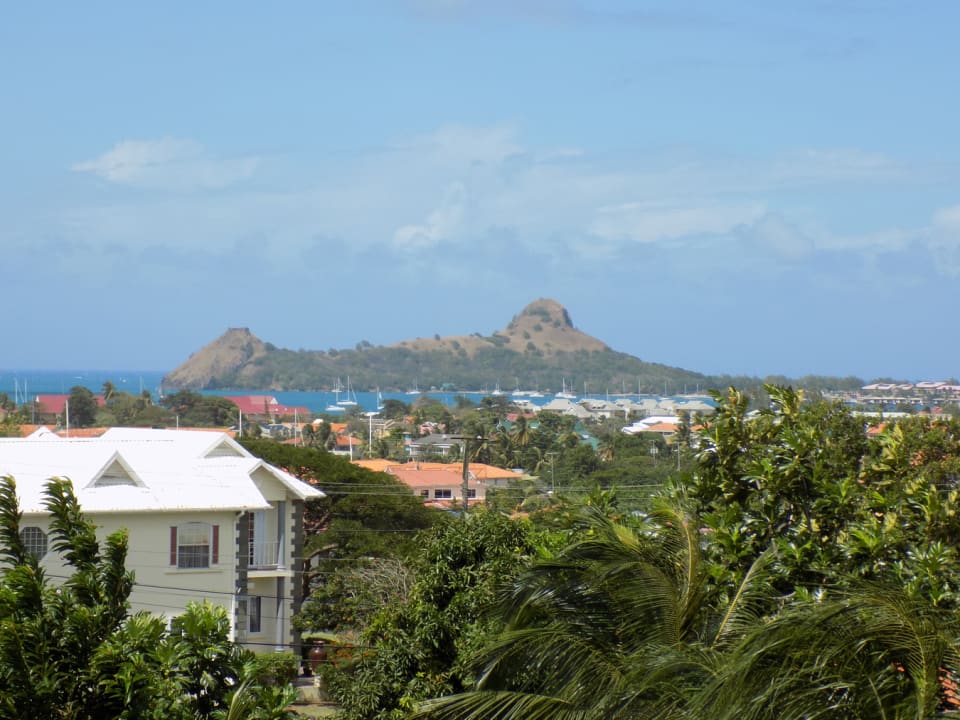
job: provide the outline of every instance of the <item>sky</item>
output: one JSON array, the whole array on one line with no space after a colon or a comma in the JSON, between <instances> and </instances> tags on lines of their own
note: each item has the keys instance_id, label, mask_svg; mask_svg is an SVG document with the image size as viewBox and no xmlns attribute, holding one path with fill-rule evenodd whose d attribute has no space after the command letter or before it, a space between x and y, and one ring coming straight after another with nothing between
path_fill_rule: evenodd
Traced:
<instances>
[{"instance_id":1,"label":"sky","mask_svg":"<svg viewBox=\"0 0 960 720\"><path fill-rule=\"evenodd\" d=\"M868 0L781 0L775 3L614 0L431 0L288 2L53 3L40 0L0 8L0 246L5 302L0 369L75 368L169 370L231 327L244 327L281 348L319 350L499 330L535 298L550 297L565 305L576 327L633 356L709 374L827 375L926 380L960 377L960 335L949 318L960 304L959 3Z\"/></svg>"}]
</instances>

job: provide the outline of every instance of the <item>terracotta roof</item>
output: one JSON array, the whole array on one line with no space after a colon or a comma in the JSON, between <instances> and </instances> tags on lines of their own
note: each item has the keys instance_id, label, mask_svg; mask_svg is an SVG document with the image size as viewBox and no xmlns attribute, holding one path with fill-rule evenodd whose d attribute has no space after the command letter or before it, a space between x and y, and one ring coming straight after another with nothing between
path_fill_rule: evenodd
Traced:
<instances>
[{"instance_id":1,"label":"terracotta roof","mask_svg":"<svg viewBox=\"0 0 960 720\"><path fill-rule=\"evenodd\" d=\"M397 465L397 463L393 461L385 459L364 459L362 460L354 460L353 463L354 464L375 472L386 472L387 468Z\"/></svg>"},{"instance_id":2,"label":"terracotta roof","mask_svg":"<svg viewBox=\"0 0 960 720\"><path fill-rule=\"evenodd\" d=\"M381 459L371 460L354 460L353 463L362 467L379 472L389 472L396 475L397 470L418 470L440 471L455 474L458 478L462 476L462 463L419 462L415 461L403 463ZM501 468L492 465L472 462L468 464L468 471L476 478L481 480L504 479L521 479L523 475L512 470Z\"/></svg>"},{"instance_id":3,"label":"terracotta roof","mask_svg":"<svg viewBox=\"0 0 960 720\"><path fill-rule=\"evenodd\" d=\"M250 415L288 415L292 416L298 414L305 417L311 415L310 409L303 407L284 406L275 397L266 395L250 395L248 396L223 396L233 402L244 413Z\"/></svg>"},{"instance_id":4,"label":"terracotta roof","mask_svg":"<svg viewBox=\"0 0 960 720\"><path fill-rule=\"evenodd\" d=\"M657 423L644 428L639 432L668 433L675 433L678 429L678 425L670 423Z\"/></svg>"},{"instance_id":5,"label":"terracotta roof","mask_svg":"<svg viewBox=\"0 0 960 720\"><path fill-rule=\"evenodd\" d=\"M70 396L69 394L39 394L35 396L36 402L40 405L44 413L61 414L64 412L66 403ZM105 404L105 398L101 395L93 395L98 406L103 407Z\"/></svg>"},{"instance_id":6,"label":"terracotta roof","mask_svg":"<svg viewBox=\"0 0 960 720\"><path fill-rule=\"evenodd\" d=\"M22 437L27 437L40 428L44 428L61 437L80 438L94 438L99 437L112 428L107 427L85 428L71 428L68 435L66 428L54 429L46 425L34 424L23 424L19 426ZM210 427L182 427L178 428L164 428L171 431L207 432L225 434L232 438L236 437L237 433L235 429Z\"/></svg>"}]
</instances>

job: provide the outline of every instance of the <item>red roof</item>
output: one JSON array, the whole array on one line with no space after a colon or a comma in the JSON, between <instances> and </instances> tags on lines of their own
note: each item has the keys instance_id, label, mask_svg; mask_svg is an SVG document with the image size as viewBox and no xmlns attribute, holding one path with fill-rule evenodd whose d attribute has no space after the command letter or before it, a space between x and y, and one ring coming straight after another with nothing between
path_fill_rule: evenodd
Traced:
<instances>
[{"instance_id":1,"label":"red roof","mask_svg":"<svg viewBox=\"0 0 960 720\"><path fill-rule=\"evenodd\" d=\"M61 414L64 412L67 400L70 398L70 394L38 394L36 397L36 402L41 408L44 413ZM93 395L98 406L103 407L105 404L105 398L101 395Z\"/></svg>"},{"instance_id":2,"label":"red roof","mask_svg":"<svg viewBox=\"0 0 960 720\"><path fill-rule=\"evenodd\" d=\"M311 414L309 409L305 407L289 407L281 404L275 397L266 395L250 395L246 396L224 396L229 400L235 403L242 413L249 415L289 416L298 415L306 417Z\"/></svg>"}]
</instances>

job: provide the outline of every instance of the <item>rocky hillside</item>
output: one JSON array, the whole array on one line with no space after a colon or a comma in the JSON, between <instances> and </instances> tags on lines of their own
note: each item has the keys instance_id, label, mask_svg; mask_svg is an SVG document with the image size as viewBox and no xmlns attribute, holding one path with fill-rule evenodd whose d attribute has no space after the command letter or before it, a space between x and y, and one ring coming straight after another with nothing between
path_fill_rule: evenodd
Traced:
<instances>
[{"instance_id":1,"label":"rocky hillside","mask_svg":"<svg viewBox=\"0 0 960 720\"><path fill-rule=\"evenodd\" d=\"M463 350L467 357L474 358L479 352L492 347L502 347L518 352L534 352L546 357L554 356L560 353L604 351L609 349L606 344L576 329L567 310L557 301L550 299L538 299L525 307L504 329L487 338L478 334L466 336L454 336L403 341L391 347L409 349L416 352L458 352Z\"/></svg>"},{"instance_id":2,"label":"rocky hillside","mask_svg":"<svg viewBox=\"0 0 960 720\"><path fill-rule=\"evenodd\" d=\"M256 338L248 329L233 329L195 354L164 378L164 387L197 389L240 388L264 390L329 390L339 378L350 376L354 389L405 390L415 385L423 389L442 387L470 390L493 389L497 383L508 389L518 385L525 389L559 390L563 382L579 391L586 386L593 393L626 389L635 392L639 386L650 392L661 392L666 384L675 391L705 383L704 375L648 362L613 350L605 343L575 328L567 310L553 299L539 299L526 306L504 329L485 337L479 334L409 340L386 347L362 346L355 350L295 351L279 349Z\"/></svg>"},{"instance_id":3,"label":"rocky hillside","mask_svg":"<svg viewBox=\"0 0 960 720\"><path fill-rule=\"evenodd\" d=\"M266 357L269 351L266 344L258 338L247 328L231 328L221 336L200 350L191 355L189 359L178 367L164 378L164 384L169 387L201 389L220 386L225 379L241 376L245 367L256 363Z\"/></svg>"}]
</instances>

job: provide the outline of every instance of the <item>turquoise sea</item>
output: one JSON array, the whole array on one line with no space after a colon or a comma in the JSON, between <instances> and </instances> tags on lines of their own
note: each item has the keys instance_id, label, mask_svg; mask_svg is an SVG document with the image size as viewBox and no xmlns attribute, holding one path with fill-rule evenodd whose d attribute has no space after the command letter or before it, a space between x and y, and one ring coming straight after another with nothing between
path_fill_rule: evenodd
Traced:
<instances>
[{"instance_id":1,"label":"turquoise sea","mask_svg":"<svg viewBox=\"0 0 960 720\"><path fill-rule=\"evenodd\" d=\"M0 390L16 400L18 404L23 404L32 396L39 394L68 393L72 387L79 385L99 394L105 382L110 381L120 390L134 394L140 394L147 389L155 399L160 397L162 379L167 371L143 370L63 370L21 371L0 369ZM328 405L335 404L337 396L331 392L224 390L202 392L213 395L267 395L275 397L280 403L289 407L305 407L313 413L323 413ZM352 394L361 408L367 413L377 410L378 398L377 392L357 392ZM479 393L462 393L431 391L429 395L453 407L456 395L461 394L477 399L483 396ZM410 403L417 398L418 394L383 392L380 397L384 399L395 399ZM551 397L530 399L539 405L549 401ZM347 399L342 392L339 399Z\"/></svg>"},{"instance_id":2,"label":"turquoise sea","mask_svg":"<svg viewBox=\"0 0 960 720\"><path fill-rule=\"evenodd\" d=\"M72 387L79 385L99 394L105 382L110 381L120 390L138 395L147 389L156 400L160 396L162 379L167 371L145 370L71 370L18 371L0 369L0 390L21 404L25 404L32 395L55 393L68 393ZM211 395L267 395L275 397L280 403L289 407L304 407L313 413L323 413L329 405L335 404L337 397L331 392L225 390L202 391ZM450 406L454 406L456 397L461 394L476 402L484 397L486 393L473 392L428 391L428 395ZM365 413L377 411L378 392L356 392L355 400ZM395 399L410 403L418 397L418 393L382 392L380 399ZM524 398L536 406L542 406L554 398L551 394L542 397L530 396ZM338 399L346 399L343 392ZM635 400L637 395L627 396Z\"/></svg>"}]
</instances>

